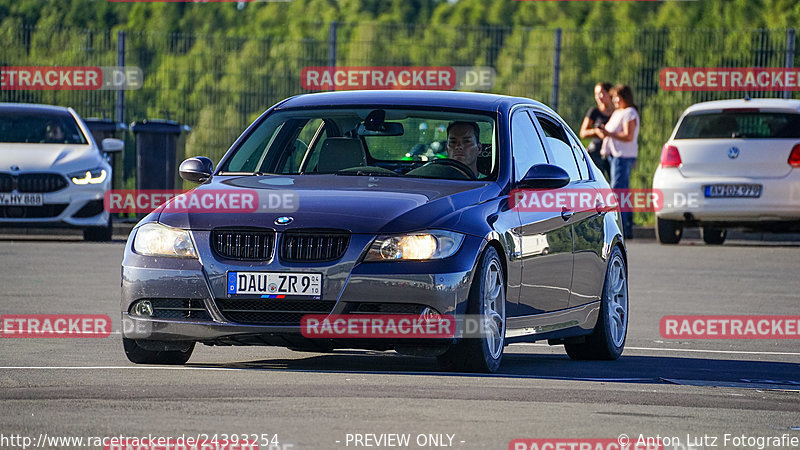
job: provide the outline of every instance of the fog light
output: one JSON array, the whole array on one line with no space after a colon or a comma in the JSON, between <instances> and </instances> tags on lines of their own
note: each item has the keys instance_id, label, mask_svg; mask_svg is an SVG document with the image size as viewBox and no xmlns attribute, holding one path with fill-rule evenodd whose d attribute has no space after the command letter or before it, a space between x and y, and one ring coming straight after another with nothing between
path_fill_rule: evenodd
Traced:
<instances>
[{"instance_id":1,"label":"fog light","mask_svg":"<svg viewBox=\"0 0 800 450\"><path fill-rule=\"evenodd\" d=\"M441 316L440 315L437 311L431 308L427 307L426 307L421 311L420 315L420 318L427 321L428 320L437 319Z\"/></svg>"},{"instance_id":2,"label":"fog light","mask_svg":"<svg viewBox=\"0 0 800 450\"><path fill-rule=\"evenodd\" d=\"M151 302L148 300L142 300L137 302L134 306L132 310L133 315L140 316L144 316L153 317L153 308Z\"/></svg>"}]
</instances>

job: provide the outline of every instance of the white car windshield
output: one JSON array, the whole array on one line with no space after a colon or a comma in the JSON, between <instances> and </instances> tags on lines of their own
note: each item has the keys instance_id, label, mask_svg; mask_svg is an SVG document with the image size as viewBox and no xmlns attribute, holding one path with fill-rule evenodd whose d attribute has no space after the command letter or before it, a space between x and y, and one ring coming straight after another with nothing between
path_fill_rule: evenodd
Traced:
<instances>
[{"instance_id":1,"label":"white car windshield","mask_svg":"<svg viewBox=\"0 0 800 450\"><path fill-rule=\"evenodd\" d=\"M87 144L87 140L78 127L73 117L67 114L21 113L17 110L12 111L0 111L0 143L38 143L61 144Z\"/></svg>"}]
</instances>

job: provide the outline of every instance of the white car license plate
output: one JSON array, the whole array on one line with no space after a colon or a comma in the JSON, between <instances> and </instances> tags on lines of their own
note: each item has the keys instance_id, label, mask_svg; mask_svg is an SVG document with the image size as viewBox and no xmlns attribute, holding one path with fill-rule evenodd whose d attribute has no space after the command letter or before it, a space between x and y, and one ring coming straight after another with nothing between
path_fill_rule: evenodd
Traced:
<instances>
[{"instance_id":1,"label":"white car license plate","mask_svg":"<svg viewBox=\"0 0 800 450\"><path fill-rule=\"evenodd\" d=\"M0 205L13 206L41 206L43 203L43 195L40 193L0 193Z\"/></svg>"},{"instance_id":2,"label":"white car license plate","mask_svg":"<svg viewBox=\"0 0 800 450\"><path fill-rule=\"evenodd\" d=\"M276 272L227 272L227 293L232 295L237 294L254 294L284 296L320 296L322 275L318 273L304 273L292 272L288 273Z\"/></svg>"},{"instance_id":3,"label":"white car license plate","mask_svg":"<svg viewBox=\"0 0 800 450\"><path fill-rule=\"evenodd\" d=\"M742 198L756 198L760 197L762 189L762 185L758 184L719 184L705 186L705 197L724 197L733 198L737 197Z\"/></svg>"}]
</instances>

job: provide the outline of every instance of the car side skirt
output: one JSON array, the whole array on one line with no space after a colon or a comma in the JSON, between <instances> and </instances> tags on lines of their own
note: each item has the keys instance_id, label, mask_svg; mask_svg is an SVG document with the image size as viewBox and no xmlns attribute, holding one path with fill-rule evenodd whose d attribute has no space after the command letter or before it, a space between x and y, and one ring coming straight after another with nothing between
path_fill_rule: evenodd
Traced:
<instances>
[{"instance_id":1,"label":"car side skirt","mask_svg":"<svg viewBox=\"0 0 800 450\"><path fill-rule=\"evenodd\" d=\"M590 334L594 328L599 316L601 301L594 302L558 311L532 315L507 318L507 324L506 339L507 343L522 342L529 342Z\"/></svg>"}]
</instances>

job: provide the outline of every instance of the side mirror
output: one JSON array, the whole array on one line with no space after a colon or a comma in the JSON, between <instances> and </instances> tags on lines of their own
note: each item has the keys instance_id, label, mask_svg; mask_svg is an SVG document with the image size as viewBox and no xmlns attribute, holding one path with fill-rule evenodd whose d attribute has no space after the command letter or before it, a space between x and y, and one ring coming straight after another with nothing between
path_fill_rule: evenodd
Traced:
<instances>
[{"instance_id":1,"label":"side mirror","mask_svg":"<svg viewBox=\"0 0 800 450\"><path fill-rule=\"evenodd\" d=\"M104 138L101 143L102 151L106 153L114 153L123 151L125 145L123 140L112 138Z\"/></svg>"},{"instance_id":2,"label":"side mirror","mask_svg":"<svg viewBox=\"0 0 800 450\"><path fill-rule=\"evenodd\" d=\"M182 162L179 168L179 172L182 179L192 182L201 183L211 178L213 170L213 162L207 157L200 156L189 158Z\"/></svg>"},{"instance_id":3,"label":"side mirror","mask_svg":"<svg viewBox=\"0 0 800 450\"><path fill-rule=\"evenodd\" d=\"M556 189L566 186L570 181L570 176L564 169L558 166L547 164L537 164L532 167L518 184L517 188L542 189Z\"/></svg>"}]
</instances>

